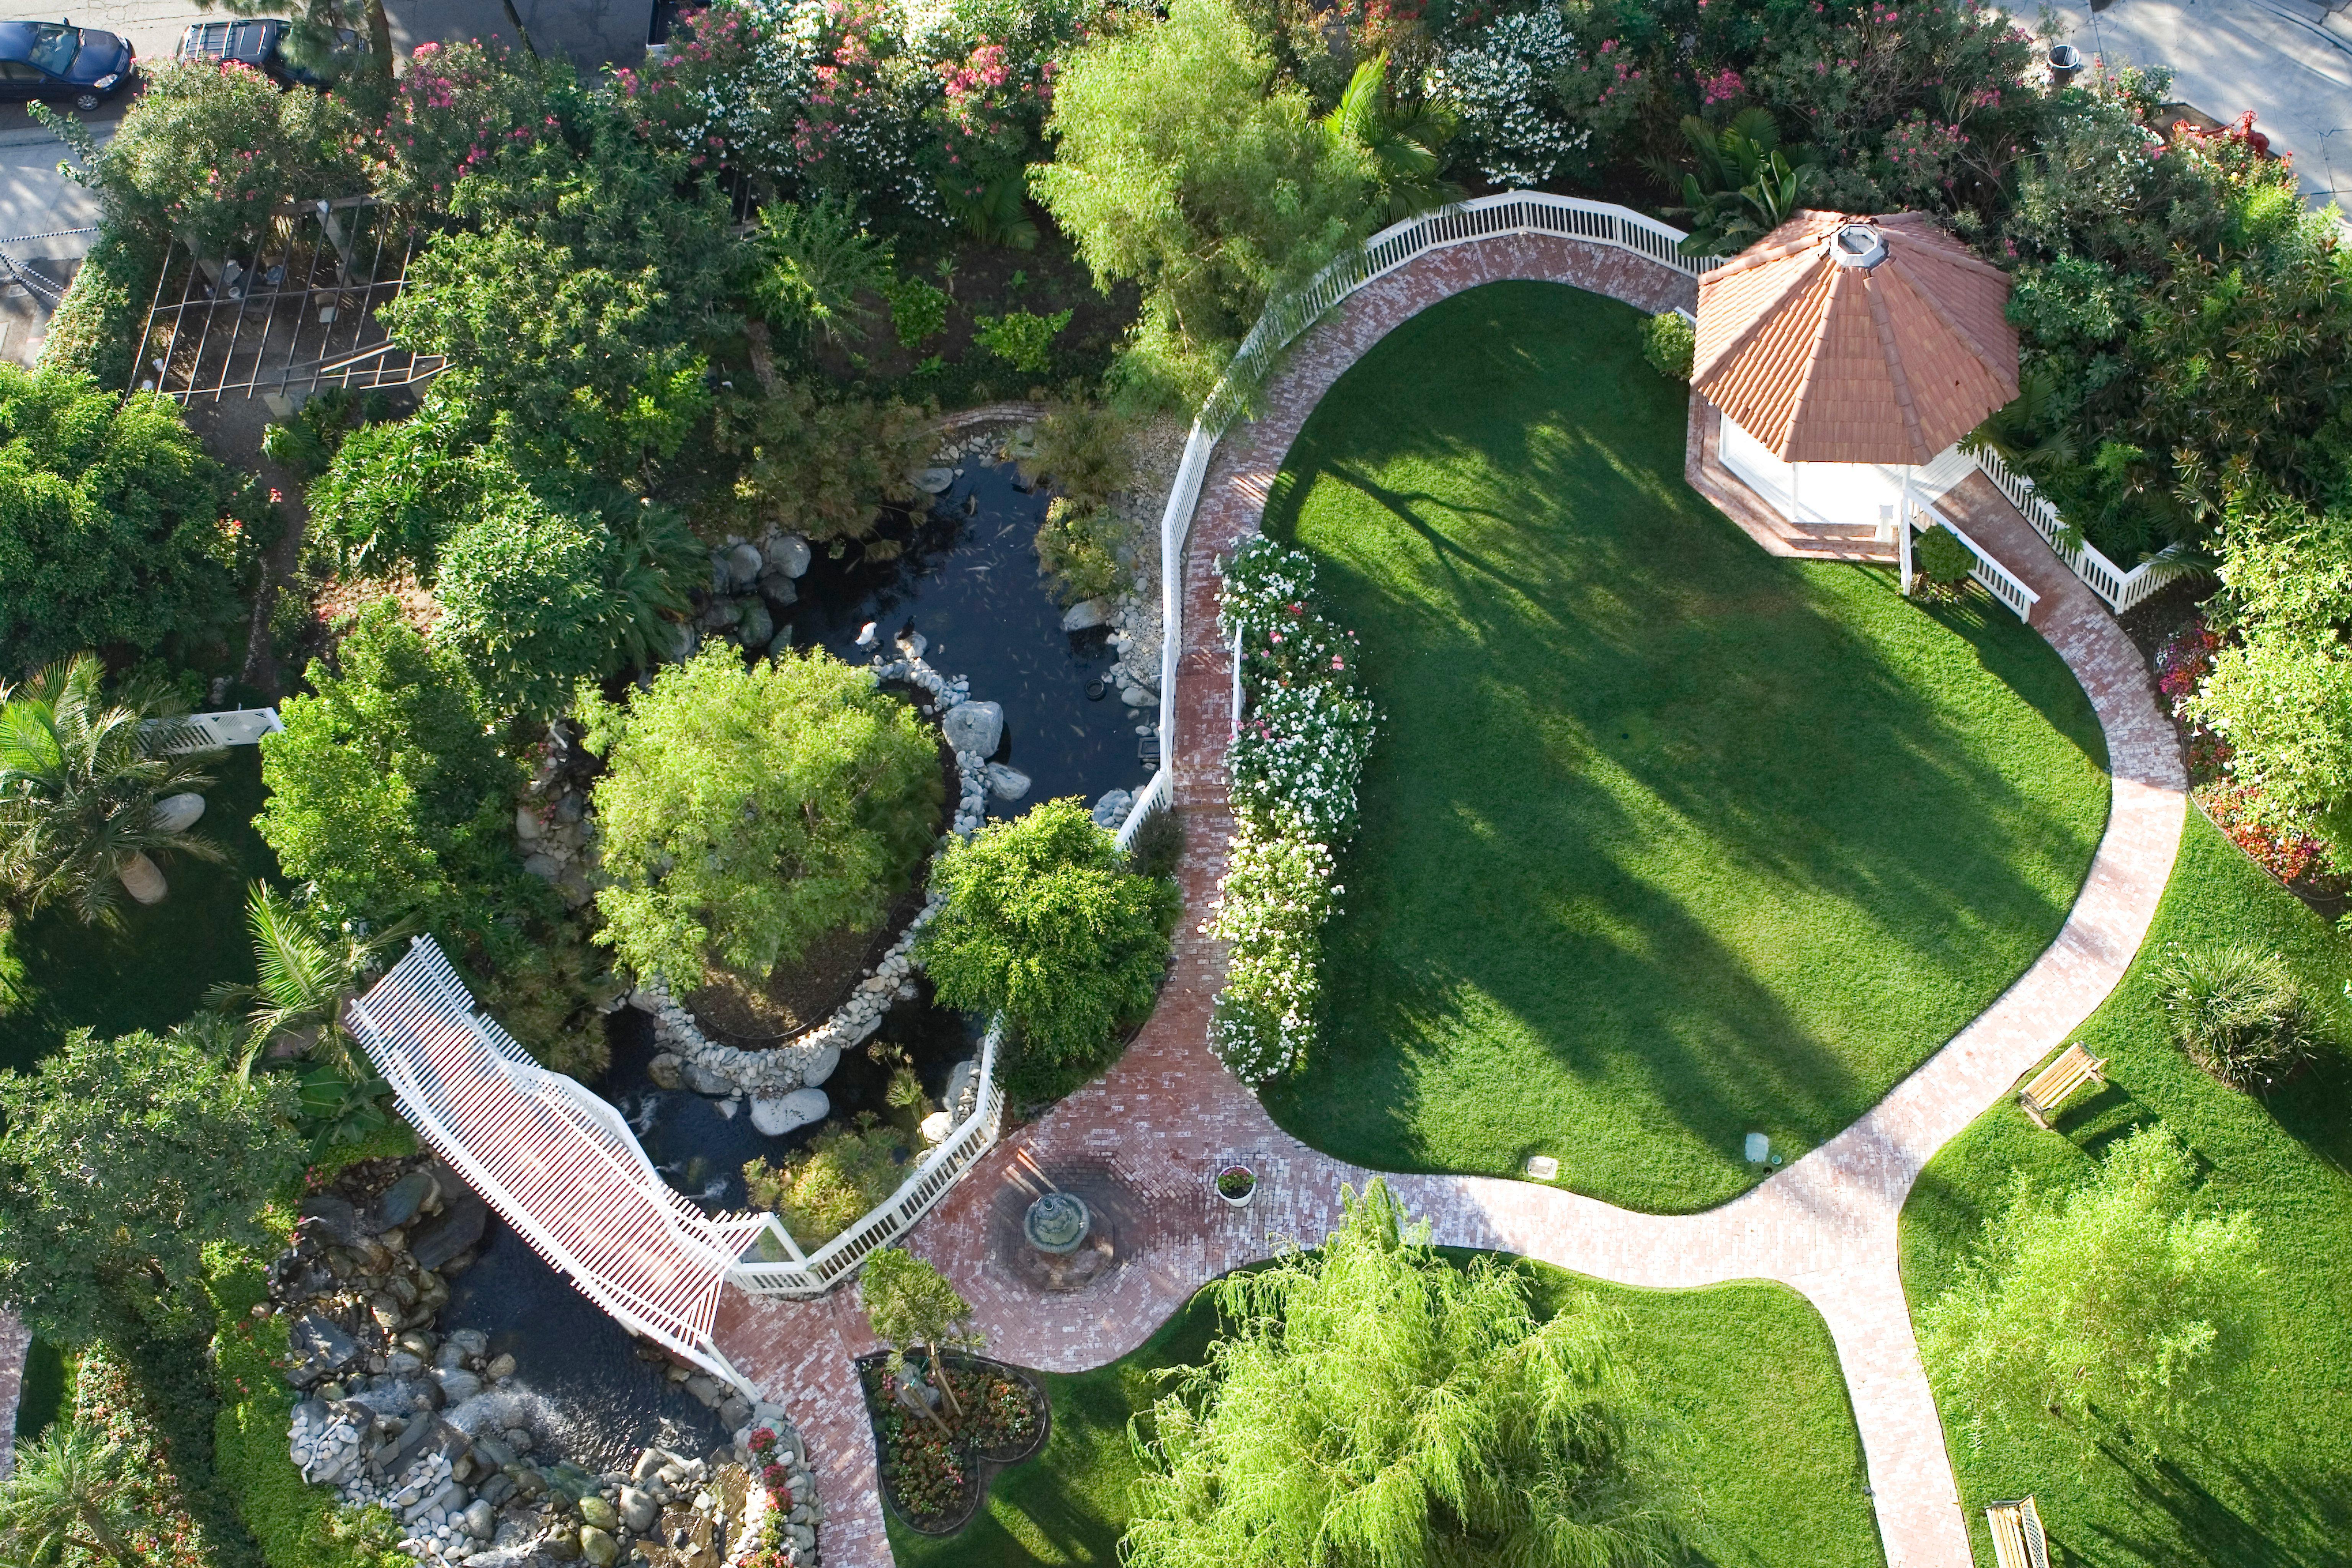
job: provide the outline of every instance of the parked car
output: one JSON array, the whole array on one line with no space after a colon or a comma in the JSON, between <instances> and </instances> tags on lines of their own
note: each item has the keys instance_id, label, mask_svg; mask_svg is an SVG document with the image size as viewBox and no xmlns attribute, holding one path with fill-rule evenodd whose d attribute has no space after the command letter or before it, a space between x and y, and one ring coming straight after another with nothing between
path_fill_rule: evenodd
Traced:
<instances>
[{"instance_id":1,"label":"parked car","mask_svg":"<svg viewBox=\"0 0 2352 1568\"><path fill-rule=\"evenodd\" d=\"M192 24L184 29L176 53L180 59L234 60L260 70L282 85L325 88L330 79L289 58L285 51L293 33L293 23L280 18L237 18ZM335 30L330 51L339 68L336 77L368 48L365 38L351 28Z\"/></svg>"},{"instance_id":2,"label":"parked car","mask_svg":"<svg viewBox=\"0 0 2352 1568\"><path fill-rule=\"evenodd\" d=\"M68 22L10 21L0 21L0 100L22 101L37 100L66 102L83 112L92 111L132 82L137 75L133 52L128 41L108 31L75 27Z\"/></svg>"}]
</instances>

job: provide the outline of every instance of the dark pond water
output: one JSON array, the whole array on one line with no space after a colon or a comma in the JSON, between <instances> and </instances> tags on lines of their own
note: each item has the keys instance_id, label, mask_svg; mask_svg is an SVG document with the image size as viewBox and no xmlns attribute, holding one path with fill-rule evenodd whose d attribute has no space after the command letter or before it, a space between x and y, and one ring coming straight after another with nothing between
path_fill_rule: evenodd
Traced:
<instances>
[{"instance_id":1,"label":"dark pond water","mask_svg":"<svg viewBox=\"0 0 2352 1568\"><path fill-rule=\"evenodd\" d=\"M908 626L929 638L925 658L945 676L967 675L972 698L998 702L1004 709L1006 738L995 758L1031 775L1034 786L1022 802L990 801L992 815L1017 815L1035 802L1076 795L1089 805L1113 788L1139 789L1150 777L1139 760L1136 725L1157 720L1154 710L1133 718L1114 694L1089 701L1087 689L1116 662L1103 629L1070 635L1061 630L1062 614L1037 571L1034 542L1048 497L1022 490L1013 466L970 463L918 528L911 546L891 562L869 562L854 546L837 562L818 550L793 612L795 646L819 646L853 662L865 663L875 649L859 649L855 639L866 622L876 623L887 653L889 638Z\"/></svg>"},{"instance_id":2,"label":"dark pond water","mask_svg":"<svg viewBox=\"0 0 2352 1568\"><path fill-rule=\"evenodd\" d=\"M1024 801L990 803L993 815L1016 815L1035 802L1073 795L1091 803L1111 788L1139 789L1150 776L1139 759L1137 722L1114 696L1089 701L1087 689L1115 662L1103 631L1068 635L1036 569L1033 541L1047 498L1021 490L1012 467L969 464L897 560L866 562L854 549L837 562L818 551L794 611L795 640L864 664L873 651L855 646L861 626L874 621L887 638L910 625L930 639L927 658L942 674L969 676L971 695L1003 706L1007 738L996 756L1035 781ZM592 1470L625 1465L648 1442L698 1454L727 1439L715 1415L636 1355L629 1336L493 1215L478 1262L455 1280L440 1329L478 1328L519 1362L513 1410L495 1413L502 1423L528 1426ZM714 1212L746 1207L741 1165L802 1149L821 1127L771 1139L758 1131L744 1109L729 1117L721 1101L653 1085L646 1068L656 1051L649 1018L627 1007L607 1018L614 1065L594 1089L619 1109L669 1184ZM877 1038L904 1047L935 1103L955 1062L978 1052L977 1021L937 1007L925 994L893 1008ZM882 1115L888 1071L860 1049L848 1052L823 1087L835 1106L831 1125L865 1109Z\"/></svg>"}]
</instances>

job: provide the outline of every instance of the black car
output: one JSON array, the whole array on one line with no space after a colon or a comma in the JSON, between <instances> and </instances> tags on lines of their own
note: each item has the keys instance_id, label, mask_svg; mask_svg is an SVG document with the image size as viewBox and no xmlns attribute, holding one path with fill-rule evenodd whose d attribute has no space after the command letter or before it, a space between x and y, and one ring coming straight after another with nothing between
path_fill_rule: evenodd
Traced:
<instances>
[{"instance_id":1,"label":"black car","mask_svg":"<svg viewBox=\"0 0 2352 1568\"><path fill-rule=\"evenodd\" d=\"M233 60L260 70L282 85L324 88L329 79L287 57L286 47L291 41L292 23L278 18L247 18L192 24L184 32L176 54L182 59ZM329 44L339 76L368 47L365 39L351 29L336 29Z\"/></svg>"},{"instance_id":2,"label":"black car","mask_svg":"<svg viewBox=\"0 0 2352 1568\"><path fill-rule=\"evenodd\" d=\"M127 40L106 31L74 27L69 22L0 21L0 100L62 100L87 113L131 83L136 75L132 48Z\"/></svg>"}]
</instances>

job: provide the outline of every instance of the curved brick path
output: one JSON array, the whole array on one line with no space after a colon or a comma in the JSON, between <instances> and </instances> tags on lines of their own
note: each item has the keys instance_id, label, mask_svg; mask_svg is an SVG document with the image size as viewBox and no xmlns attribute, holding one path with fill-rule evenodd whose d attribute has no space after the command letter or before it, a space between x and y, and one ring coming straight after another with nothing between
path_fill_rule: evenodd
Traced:
<instances>
[{"instance_id":1,"label":"curved brick path","mask_svg":"<svg viewBox=\"0 0 2352 1568\"><path fill-rule=\"evenodd\" d=\"M1490 279L1541 279L1587 287L1653 310L1693 300L1688 279L1623 253L1562 240L1511 237L1433 253L1359 292L1298 345L1268 391L1263 416L1221 443L1197 515L1184 580L1186 633L1177 692L1177 796L1186 814L1189 847L1181 873L1189 910L1157 1012L1117 1066L1040 1121L1013 1133L916 1231L912 1246L954 1277L998 1355L1038 1369L1082 1371L1132 1351L1206 1279L1265 1257L1285 1238L1318 1239L1336 1223L1339 1186L1370 1173L1312 1151L1280 1131L1205 1047L1206 1020L1223 973L1222 952L1193 930L1221 876L1228 823L1223 771L1230 672L1215 634L1213 560L1256 530L1267 488L1308 413L1342 372L1398 322L1449 294ZM1517 1252L1608 1280L1662 1288L1769 1278L1800 1289L1826 1319L1851 1392L1889 1564L1895 1568L1968 1568L1970 1552L1936 1407L1920 1365L1897 1271L1897 1222L1904 1197L1926 1161L2051 1050L2106 996L2139 946L2168 875L2182 821L2185 782L2171 726L2158 708L2139 655L2109 616L1987 482L1973 479L1941 504L2043 596L2035 621L2090 694L2107 738L2114 784L2112 816L2080 897L2055 942L2007 993L1854 1125L1732 1203L1696 1216L1641 1215L1547 1186L1486 1178L1403 1176L1391 1182L1444 1244ZM725 1353L792 1409L819 1463L827 1568L886 1568L874 1458L849 1359L873 1344L849 1291L808 1303L728 1295L718 1329ZM1055 1171L1107 1172L1142 1194L1132 1257L1104 1284L1071 1297L1033 1293L990 1257L990 1212L1016 1158ZM1209 1173L1240 1155L1263 1173L1254 1206L1233 1212L1212 1196Z\"/></svg>"}]
</instances>

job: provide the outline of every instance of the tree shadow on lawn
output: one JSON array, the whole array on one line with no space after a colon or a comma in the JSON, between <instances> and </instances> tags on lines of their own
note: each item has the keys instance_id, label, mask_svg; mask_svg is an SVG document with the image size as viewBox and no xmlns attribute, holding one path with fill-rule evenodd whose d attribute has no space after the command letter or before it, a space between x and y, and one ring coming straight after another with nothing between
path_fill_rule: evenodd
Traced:
<instances>
[{"instance_id":1,"label":"tree shadow on lawn","mask_svg":"<svg viewBox=\"0 0 2352 1568\"><path fill-rule=\"evenodd\" d=\"M2336 1568L2352 1560L2352 1476L2310 1474L2242 1458L2222 1437L2176 1441L2176 1453L2152 1458L2121 1443L2102 1443L2100 1453L2129 1479L2128 1523L2089 1522L2073 1532L2053 1529L2052 1537L2074 1557L2092 1564L2164 1564L2189 1562L2249 1568Z\"/></svg>"},{"instance_id":2,"label":"tree shadow on lawn","mask_svg":"<svg viewBox=\"0 0 2352 1568\"><path fill-rule=\"evenodd\" d=\"M2105 820L2053 822L1998 760L1986 723L2017 722L2009 690L2060 730L2033 740L2095 774L2105 762L2095 714L2060 660L2031 634L1967 608L1935 616L1948 636L1924 635L1917 610L1869 574L1766 557L1681 484L1678 416L1672 455L1633 418L1601 430L1542 418L1493 419L1514 392L1470 349L1477 393L1379 363L1411 322L1349 374L1391 376L1379 400L1328 399L1293 447L1266 521L1275 537L1306 535L1334 611L1362 636L1364 675L1387 717L1363 785L1365 826L1344 868L1349 910L1328 935L1334 1019L1320 1067L1267 1096L1286 1122L1340 1153L1402 1168L1510 1169L1526 1152L1559 1154L1566 1182L1645 1208L1704 1207L1754 1180L1737 1160L1741 1132L1765 1130L1792 1155L1840 1130L1999 994L2063 922ZM1572 1104L1510 1076L1533 1049L1585 1086Z\"/></svg>"}]
</instances>

